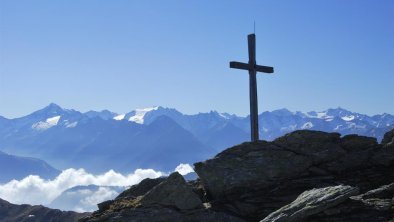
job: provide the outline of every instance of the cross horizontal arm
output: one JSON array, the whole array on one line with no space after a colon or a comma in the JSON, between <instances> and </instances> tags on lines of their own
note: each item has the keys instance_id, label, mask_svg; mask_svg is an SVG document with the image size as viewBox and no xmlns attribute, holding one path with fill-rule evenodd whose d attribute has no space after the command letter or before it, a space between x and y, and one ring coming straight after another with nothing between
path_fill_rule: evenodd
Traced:
<instances>
[{"instance_id":1,"label":"cross horizontal arm","mask_svg":"<svg viewBox=\"0 0 394 222\"><path fill-rule=\"evenodd\" d=\"M251 70L250 64L246 63L244 63L232 61L231 63L230 61L230 68L233 68L247 70ZM272 73L274 72L273 67L257 65L255 65L254 68L255 71L257 72Z\"/></svg>"},{"instance_id":2,"label":"cross horizontal arm","mask_svg":"<svg viewBox=\"0 0 394 222\"><path fill-rule=\"evenodd\" d=\"M274 71L273 67L265 66L255 65L255 70L258 72L271 73L275 72Z\"/></svg>"},{"instance_id":3,"label":"cross horizontal arm","mask_svg":"<svg viewBox=\"0 0 394 222\"><path fill-rule=\"evenodd\" d=\"M249 64L248 63L244 63L232 61L230 63L230 68L234 68L238 69L249 70L250 68Z\"/></svg>"}]
</instances>

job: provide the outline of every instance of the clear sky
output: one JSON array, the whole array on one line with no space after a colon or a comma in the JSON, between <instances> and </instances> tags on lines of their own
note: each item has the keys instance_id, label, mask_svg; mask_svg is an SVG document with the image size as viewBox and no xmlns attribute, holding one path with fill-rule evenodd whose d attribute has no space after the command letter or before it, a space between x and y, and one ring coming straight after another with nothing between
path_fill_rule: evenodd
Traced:
<instances>
[{"instance_id":1,"label":"clear sky","mask_svg":"<svg viewBox=\"0 0 394 222\"><path fill-rule=\"evenodd\" d=\"M258 74L259 112L281 108L305 111L341 107L367 114L394 113L394 1L384 0L340 0L260 1L228 0L170 1L84 0L35 1L29 0L0 0L0 115L10 118L24 115L54 102L64 107L82 111L107 109L121 113L137 108L158 105L175 108L186 113L194 113L212 110L247 115L249 111L248 88L248 75L246 71L229 69L229 61L234 60L247 62L247 34L253 33L253 21L256 21L257 63L275 67L274 75Z\"/></svg>"}]
</instances>

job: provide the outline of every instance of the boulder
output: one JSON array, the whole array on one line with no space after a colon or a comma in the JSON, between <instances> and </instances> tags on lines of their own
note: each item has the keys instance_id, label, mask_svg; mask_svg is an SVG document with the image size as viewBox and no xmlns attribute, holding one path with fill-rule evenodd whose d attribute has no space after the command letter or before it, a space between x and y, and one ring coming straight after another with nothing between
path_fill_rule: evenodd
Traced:
<instances>
[{"instance_id":1,"label":"boulder","mask_svg":"<svg viewBox=\"0 0 394 222\"><path fill-rule=\"evenodd\" d=\"M202 203L198 196L191 189L182 176L177 172L170 175L166 180L154 187L149 191L141 198L140 202L143 206L156 205L171 206L181 210L186 210L198 208L202 208Z\"/></svg>"},{"instance_id":2,"label":"boulder","mask_svg":"<svg viewBox=\"0 0 394 222\"><path fill-rule=\"evenodd\" d=\"M349 186L338 185L338 186L328 187L306 191L299 195L296 200L289 204L272 213L260 222L286 222L301 221L305 220L308 216L316 214L321 212L329 208L337 205L347 200L351 196L358 194L359 190L356 188Z\"/></svg>"}]
</instances>

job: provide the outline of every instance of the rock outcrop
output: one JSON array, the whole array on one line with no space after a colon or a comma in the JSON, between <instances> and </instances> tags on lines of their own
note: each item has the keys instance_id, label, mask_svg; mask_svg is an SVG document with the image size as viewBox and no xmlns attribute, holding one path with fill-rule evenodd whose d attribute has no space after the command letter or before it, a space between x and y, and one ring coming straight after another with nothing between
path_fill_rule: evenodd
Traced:
<instances>
[{"instance_id":1,"label":"rock outcrop","mask_svg":"<svg viewBox=\"0 0 394 222\"><path fill-rule=\"evenodd\" d=\"M253 143L245 143L228 149L218 154L212 159L195 164L195 170L199 176L210 200L213 210L229 212L251 221L258 221L285 205L296 199L298 195L307 190L342 184L357 187L364 192L394 181L394 155L386 155L393 152L394 148L386 144L378 144L375 138L352 135L342 137L336 133L329 133L314 131L296 131L270 142L261 141Z\"/></svg>"},{"instance_id":2,"label":"rock outcrop","mask_svg":"<svg viewBox=\"0 0 394 222\"><path fill-rule=\"evenodd\" d=\"M79 219L85 216L89 215L89 213L78 213L70 211L63 211L52 209L45 207L41 206L33 206L25 204L21 205L12 204L4 200L0 199L0 222L41 222L45 221L56 222L75 222Z\"/></svg>"},{"instance_id":3,"label":"rock outcrop","mask_svg":"<svg viewBox=\"0 0 394 222\"><path fill-rule=\"evenodd\" d=\"M394 130L387 133L382 143L378 144L375 138L353 135L341 136L337 133L328 133L304 130L291 133L270 142L262 141L241 144L225 150L209 160L195 164L195 170L200 179L187 183L177 172L160 181L148 180L130 188L114 200L101 204L100 210L81 221L231 221L306 221L310 222L325 221L388 221L393 218L394 178Z\"/></svg>"}]
</instances>

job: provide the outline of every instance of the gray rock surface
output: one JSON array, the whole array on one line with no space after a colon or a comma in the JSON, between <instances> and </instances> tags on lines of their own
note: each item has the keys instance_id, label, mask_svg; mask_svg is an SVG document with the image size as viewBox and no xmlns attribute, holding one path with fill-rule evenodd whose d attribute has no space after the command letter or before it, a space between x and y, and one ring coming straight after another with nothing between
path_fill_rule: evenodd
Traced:
<instances>
[{"instance_id":1,"label":"gray rock surface","mask_svg":"<svg viewBox=\"0 0 394 222\"><path fill-rule=\"evenodd\" d=\"M252 221L260 220L276 210L296 199L298 195L307 190L342 184L358 187L360 191L364 192L394 181L394 148L387 144L382 145L377 143L376 139L362 136L352 135L345 136L341 138L339 134L304 130L290 133L271 142L261 141L253 143L245 143L228 149L220 153L211 159L195 164L195 169L207 193L214 210L229 212Z\"/></svg>"},{"instance_id":2,"label":"gray rock surface","mask_svg":"<svg viewBox=\"0 0 394 222\"><path fill-rule=\"evenodd\" d=\"M338 186L328 187L316 189L309 190L302 193L296 200L289 204L272 213L260 222L286 222L301 221L305 220L308 216L316 214L321 212L329 208L337 205L347 200L351 196L358 194L358 189L350 186L344 186L340 185Z\"/></svg>"},{"instance_id":3,"label":"gray rock surface","mask_svg":"<svg viewBox=\"0 0 394 222\"><path fill-rule=\"evenodd\" d=\"M378 188L359 195L350 197L345 201L338 205L332 207L324 211L317 214L311 216L304 221L311 222L359 222L363 221L368 222L383 222L394 221L393 196L394 198L394 183L390 183L392 184L382 186Z\"/></svg>"}]
</instances>

